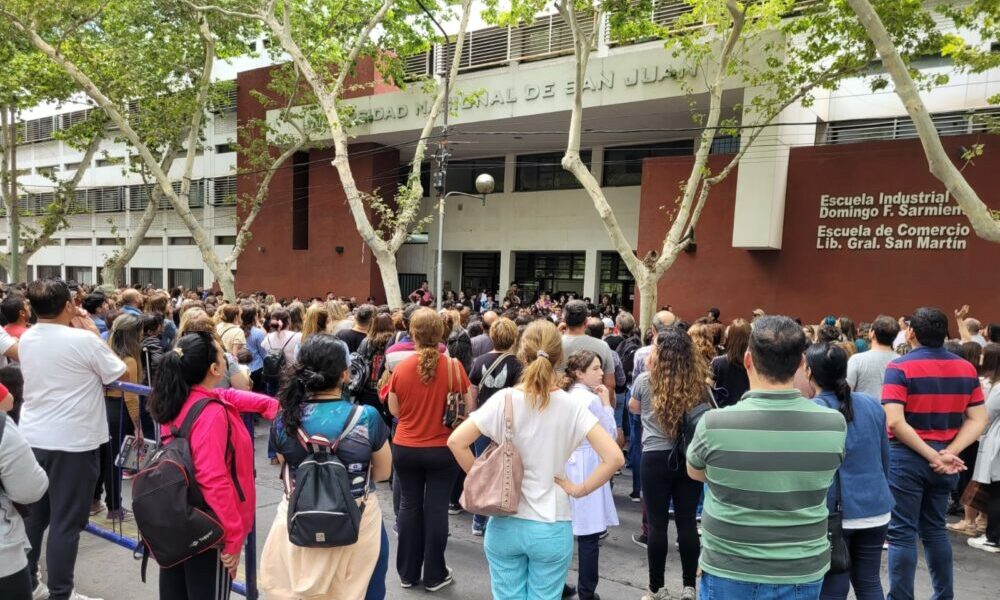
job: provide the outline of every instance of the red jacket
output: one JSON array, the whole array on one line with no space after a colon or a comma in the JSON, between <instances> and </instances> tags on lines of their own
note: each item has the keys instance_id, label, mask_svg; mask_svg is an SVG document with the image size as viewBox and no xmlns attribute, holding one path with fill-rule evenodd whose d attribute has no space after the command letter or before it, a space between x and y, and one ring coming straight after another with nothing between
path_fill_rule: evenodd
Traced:
<instances>
[{"instance_id":1,"label":"red jacket","mask_svg":"<svg viewBox=\"0 0 1000 600\"><path fill-rule=\"evenodd\" d=\"M262 394L232 389L220 389L208 390L201 386L195 386L175 420L161 425L161 438L169 439L171 425L179 427L193 404L202 398L213 397L222 400L225 408L216 403L208 404L193 425L189 439L195 471L195 479L208 505L222 524L224 531L223 554L238 554L245 539L253 527L256 507L253 444L240 413L258 413L272 420L278 411L278 401ZM237 479L244 494L244 501L240 500L230 474L230 470L225 458L227 426L228 419L236 466Z\"/></svg>"}]
</instances>

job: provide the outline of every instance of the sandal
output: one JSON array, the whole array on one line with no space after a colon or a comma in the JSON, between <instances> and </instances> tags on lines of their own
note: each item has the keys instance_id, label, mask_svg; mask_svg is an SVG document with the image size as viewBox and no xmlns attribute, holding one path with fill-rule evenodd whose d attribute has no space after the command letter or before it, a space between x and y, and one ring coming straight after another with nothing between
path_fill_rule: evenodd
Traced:
<instances>
[{"instance_id":1,"label":"sandal","mask_svg":"<svg viewBox=\"0 0 1000 600\"><path fill-rule=\"evenodd\" d=\"M974 528L977 535L985 534L986 529L987 525L987 521L984 516L980 515L976 520L974 524Z\"/></svg>"},{"instance_id":2,"label":"sandal","mask_svg":"<svg viewBox=\"0 0 1000 600\"><path fill-rule=\"evenodd\" d=\"M974 524L963 519L955 523L950 523L946 525L947 529L951 531L965 535L972 536L976 535L976 528Z\"/></svg>"}]
</instances>

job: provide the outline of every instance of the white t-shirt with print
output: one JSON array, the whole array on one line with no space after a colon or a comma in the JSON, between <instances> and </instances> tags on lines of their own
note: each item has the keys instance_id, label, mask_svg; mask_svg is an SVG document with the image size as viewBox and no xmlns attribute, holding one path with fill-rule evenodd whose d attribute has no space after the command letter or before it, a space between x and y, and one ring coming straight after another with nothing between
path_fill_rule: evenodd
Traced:
<instances>
[{"instance_id":1,"label":"white t-shirt with print","mask_svg":"<svg viewBox=\"0 0 1000 600\"><path fill-rule=\"evenodd\" d=\"M126 366L102 339L89 331L55 324L39 323L25 332L20 339L19 349L20 363L24 381L24 403L22 407L19 429L32 448L71 452L83 452L93 450L109 440L104 395L104 385L117 380L126 372Z\"/></svg>"},{"instance_id":2,"label":"white t-shirt with print","mask_svg":"<svg viewBox=\"0 0 1000 600\"><path fill-rule=\"evenodd\" d=\"M523 462L522 496L515 517L544 522L571 521L572 517L569 497L554 481L555 476L563 476L566 462L599 420L586 405L562 390L551 392L549 405L542 411L533 408L525 402L523 391L512 390L514 443ZM470 417L482 433L499 443L503 439L505 398L509 390L500 390L482 407L472 413Z\"/></svg>"}]
</instances>

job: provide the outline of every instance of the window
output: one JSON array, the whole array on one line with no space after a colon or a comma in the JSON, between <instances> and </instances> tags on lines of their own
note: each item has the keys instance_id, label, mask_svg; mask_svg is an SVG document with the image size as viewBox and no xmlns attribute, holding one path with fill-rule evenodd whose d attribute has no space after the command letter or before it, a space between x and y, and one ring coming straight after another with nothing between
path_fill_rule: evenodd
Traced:
<instances>
[{"instance_id":1,"label":"window","mask_svg":"<svg viewBox=\"0 0 1000 600\"><path fill-rule=\"evenodd\" d=\"M694 141L689 139L661 143L623 147L605 148L603 168L603 187L641 185L642 165L644 159L653 157L672 156L684 156L693 154Z\"/></svg>"},{"instance_id":2,"label":"window","mask_svg":"<svg viewBox=\"0 0 1000 600\"><path fill-rule=\"evenodd\" d=\"M63 167L65 171L75 171L80 167L82 163L80 162L75 162L71 163L67 163L63 165L65 166Z\"/></svg>"},{"instance_id":3,"label":"window","mask_svg":"<svg viewBox=\"0 0 1000 600\"><path fill-rule=\"evenodd\" d=\"M128 206L130 211L141 211L146 208L153 194L156 184L140 184L128 186L129 194ZM161 194L157 209L168 209L172 208L169 199Z\"/></svg>"},{"instance_id":4,"label":"window","mask_svg":"<svg viewBox=\"0 0 1000 600\"><path fill-rule=\"evenodd\" d=\"M66 280L73 281L89 285L94 283L93 270L90 266L66 266Z\"/></svg>"},{"instance_id":5,"label":"window","mask_svg":"<svg viewBox=\"0 0 1000 600\"><path fill-rule=\"evenodd\" d=\"M549 291L553 293L566 292L582 292L586 257L584 252L537 253L529 252L516 252L515 257L514 274L517 282L522 291L520 295L522 299L530 299L542 291Z\"/></svg>"},{"instance_id":6,"label":"window","mask_svg":"<svg viewBox=\"0 0 1000 600\"><path fill-rule=\"evenodd\" d=\"M168 245L175 246L191 246L195 245L194 237L169 237L168 240Z\"/></svg>"},{"instance_id":7,"label":"window","mask_svg":"<svg viewBox=\"0 0 1000 600\"><path fill-rule=\"evenodd\" d=\"M215 245L227 245L231 246L235 245L236 241L236 236L224 235L226 236L215 236Z\"/></svg>"},{"instance_id":8,"label":"window","mask_svg":"<svg viewBox=\"0 0 1000 600\"><path fill-rule=\"evenodd\" d=\"M59 165L50 165L46 166L42 166L35 168L38 175L50 178L54 177L56 173L58 173L60 168Z\"/></svg>"},{"instance_id":9,"label":"window","mask_svg":"<svg viewBox=\"0 0 1000 600\"><path fill-rule=\"evenodd\" d=\"M581 187L574 176L562 168L561 161L564 153L557 152L553 153L517 156L516 185L515 191L534 191L572 189ZM591 153L588 149L580 152L582 161L589 167L591 162Z\"/></svg>"},{"instance_id":10,"label":"window","mask_svg":"<svg viewBox=\"0 0 1000 600\"><path fill-rule=\"evenodd\" d=\"M62 277L62 268L58 265L38 265L35 267L36 271L36 279L55 277Z\"/></svg>"},{"instance_id":11,"label":"window","mask_svg":"<svg viewBox=\"0 0 1000 600\"><path fill-rule=\"evenodd\" d=\"M124 210L124 188L120 187L104 187L100 188L80 189L75 190L76 204L86 210L100 213L117 212Z\"/></svg>"},{"instance_id":12,"label":"window","mask_svg":"<svg viewBox=\"0 0 1000 600\"><path fill-rule=\"evenodd\" d=\"M225 144L220 144L215 146L215 152L218 154L232 153L236 151L235 145L227 143Z\"/></svg>"},{"instance_id":13,"label":"window","mask_svg":"<svg viewBox=\"0 0 1000 600\"><path fill-rule=\"evenodd\" d=\"M297 152L293 157L292 182L292 250L307 250L309 246L309 231L308 227L309 211L309 154L305 152Z\"/></svg>"},{"instance_id":14,"label":"window","mask_svg":"<svg viewBox=\"0 0 1000 600\"><path fill-rule=\"evenodd\" d=\"M168 269L168 282L170 289L181 285L186 289L194 289L204 284L204 274L202 270L186 269Z\"/></svg>"},{"instance_id":15,"label":"window","mask_svg":"<svg viewBox=\"0 0 1000 600\"><path fill-rule=\"evenodd\" d=\"M455 191L476 194L480 193L475 189L475 180L481 174L485 173L493 176L495 184L494 193L503 192L505 157L498 157L449 162L447 169L447 178L446 191Z\"/></svg>"},{"instance_id":16,"label":"window","mask_svg":"<svg viewBox=\"0 0 1000 600\"><path fill-rule=\"evenodd\" d=\"M118 240L114 238L97 238L97 246L118 246Z\"/></svg>"},{"instance_id":17,"label":"window","mask_svg":"<svg viewBox=\"0 0 1000 600\"><path fill-rule=\"evenodd\" d=\"M735 154L740 150L741 142L741 137L725 136L714 138L710 151L710 154Z\"/></svg>"},{"instance_id":18,"label":"window","mask_svg":"<svg viewBox=\"0 0 1000 600\"><path fill-rule=\"evenodd\" d=\"M212 179L213 187L213 192L212 203L214 206L227 205L235 205L237 191L236 176L225 176Z\"/></svg>"},{"instance_id":19,"label":"window","mask_svg":"<svg viewBox=\"0 0 1000 600\"><path fill-rule=\"evenodd\" d=\"M162 237L146 237L141 240L140 245L143 246L162 246Z\"/></svg>"},{"instance_id":20,"label":"window","mask_svg":"<svg viewBox=\"0 0 1000 600\"><path fill-rule=\"evenodd\" d=\"M131 279L130 283L133 285L137 284L144 285L150 284L157 288L163 288L162 269L156 268L131 268Z\"/></svg>"},{"instance_id":21,"label":"window","mask_svg":"<svg viewBox=\"0 0 1000 600\"><path fill-rule=\"evenodd\" d=\"M107 157L96 160L96 167L104 167L122 165L126 162L124 157Z\"/></svg>"},{"instance_id":22,"label":"window","mask_svg":"<svg viewBox=\"0 0 1000 600\"><path fill-rule=\"evenodd\" d=\"M65 246L85 246L87 247L91 246L92 240L89 238L69 238L65 240Z\"/></svg>"}]
</instances>

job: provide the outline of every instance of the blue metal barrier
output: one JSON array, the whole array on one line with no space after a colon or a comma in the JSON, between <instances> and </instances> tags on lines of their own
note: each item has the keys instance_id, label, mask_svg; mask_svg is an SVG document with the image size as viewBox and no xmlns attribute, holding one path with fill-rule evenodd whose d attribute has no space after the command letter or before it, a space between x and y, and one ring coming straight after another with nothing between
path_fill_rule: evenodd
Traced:
<instances>
[{"instance_id":1,"label":"blue metal barrier","mask_svg":"<svg viewBox=\"0 0 1000 600\"><path fill-rule=\"evenodd\" d=\"M245 574L245 583L241 583L234 580L231 586L232 591L245 597L249 600L258 600L256 577L257 564L256 555L256 521L247 538L244 546ZM141 550L141 545L138 540L126 537L117 532L108 530L88 522L84 530L103 539L135 552ZM132 383L116 381L109 384L105 388L133 393L144 396L149 396L152 390L147 386ZM244 415L244 420L252 440L254 435L252 415Z\"/></svg>"}]
</instances>

